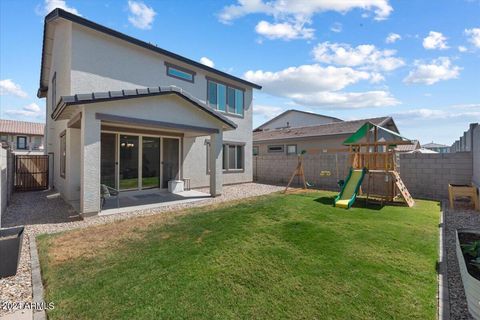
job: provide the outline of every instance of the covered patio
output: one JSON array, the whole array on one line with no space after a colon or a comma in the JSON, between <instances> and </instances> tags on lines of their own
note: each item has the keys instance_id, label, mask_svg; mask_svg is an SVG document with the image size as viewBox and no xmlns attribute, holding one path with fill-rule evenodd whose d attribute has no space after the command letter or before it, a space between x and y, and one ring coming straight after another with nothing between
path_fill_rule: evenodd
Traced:
<instances>
[{"instance_id":1,"label":"covered patio","mask_svg":"<svg viewBox=\"0 0 480 320\"><path fill-rule=\"evenodd\" d=\"M121 192L117 197L110 197L106 199L99 215L107 215L116 214L133 210L143 210L160 208L170 206L183 204L205 200L210 198L210 194L194 190L190 190L177 193L171 193L165 190L151 189L152 190L130 191Z\"/></svg>"},{"instance_id":2,"label":"covered patio","mask_svg":"<svg viewBox=\"0 0 480 320\"><path fill-rule=\"evenodd\" d=\"M209 196L221 195L223 182L222 171L223 131L236 129L235 124L227 118L181 91L169 87L106 93L105 95L93 94L86 97L77 95L62 98L58 108L58 120L68 120L67 128L63 134L65 140L60 147L65 149L65 165L60 158L60 171L64 173L66 197L82 215L115 213L130 207L156 206L160 204L181 201L197 201ZM170 181L191 181L195 180L197 186L209 185L209 194L188 191L172 194L167 191ZM100 190L105 186L114 189L114 193L121 192L113 205L110 198L102 205L102 196ZM203 137L208 137L209 141L208 156L206 145L192 147L194 140ZM208 172L198 170L197 166L206 156L209 163ZM197 178L202 175L209 178L205 181Z\"/></svg>"}]
</instances>

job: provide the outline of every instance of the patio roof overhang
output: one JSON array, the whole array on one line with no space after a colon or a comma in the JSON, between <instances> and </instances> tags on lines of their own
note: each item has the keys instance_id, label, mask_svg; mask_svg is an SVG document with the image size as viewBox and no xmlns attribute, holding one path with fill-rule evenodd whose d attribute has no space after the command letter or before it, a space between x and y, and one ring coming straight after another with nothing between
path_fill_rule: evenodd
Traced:
<instances>
[{"instance_id":1,"label":"patio roof overhang","mask_svg":"<svg viewBox=\"0 0 480 320\"><path fill-rule=\"evenodd\" d=\"M237 125L231 120L219 112L209 107L202 101L182 89L175 86L169 86L167 87L156 87L117 91L99 92L84 94L78 94L70 96L62 96L51 116L55 120L69 120L70 127L72 121L76 123L74 120L78 113L79 108L83 105L121 100L163 96L168 95L174 95L183 99L196 108L206 113L210 116L218 120L223 124L224 130L236 129ZM162 121L153 121L160 123Z\"/></svg>"}]
</instances>

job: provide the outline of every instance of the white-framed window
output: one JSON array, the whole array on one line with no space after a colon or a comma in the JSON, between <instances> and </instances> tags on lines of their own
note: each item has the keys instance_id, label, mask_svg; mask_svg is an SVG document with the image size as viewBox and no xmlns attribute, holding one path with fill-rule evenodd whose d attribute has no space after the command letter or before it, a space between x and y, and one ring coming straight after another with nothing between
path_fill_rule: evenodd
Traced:
<instances>
[{"instance_id":1,"label":"white-framed window","mask_svg":"<svg viewBox=\"0 0 480 320\"><path fill-rule=\"evenodd\" d=\"M211 108L227 113L243 116L244 112L244 90L239 88L234 87L214 80L208 79L207 90L207 96L208 104Z\"/></svg>"},{"instance_id":2,"label":"white-framed window","mask_svg":"<svg viewBox=\"0 0 480 320\"><path fill-rule=\"evenodd\" d=\"M253 151L252 149L253 156L255 156L259 155L259 146L253 146Z\"/></svg>"},{"instance_id":3,"label":"white-framed window","mask_svg":"<svg viewBox=\"0 0 480 320\"><path fill-rule=\"evenodd\" d=\"M234 172L243 171L245 167L245 158L244 153L245 145L240 143L229 142L224 144L223 143L222 168L224 172ZM206 141L207 151L207 172L210 173L210 142Z\"/></svg>"},{"instance_id":4,"label":"white-framed window","mask_svg":"<svg viewBox=\"0 0 480 320\"><path fill-rule=\"evenodd\" d=\"M65 178L66 166L66 133L65 131L60 134L60 176L63 178Z\"/></svg>"},{"instance_id":5,"label":"white-framed window","mask_svg":"<svg viewBox=\"0 0 480 320\"><path fill-rule=\"evenodd\" d=\"M269 145L268 148L268 152L271 153L284 153L284 145Z\"/></svg>"},{"instance_id":6,"label":"white-framed window","mask_svg":"<svg viewBox=\"0 0 480 320\"><path fill-rule=\"evenodd\" d=\"M297 145L287 145L287 155L296 155L297 153Z\"/></svg>"}]
</instances>

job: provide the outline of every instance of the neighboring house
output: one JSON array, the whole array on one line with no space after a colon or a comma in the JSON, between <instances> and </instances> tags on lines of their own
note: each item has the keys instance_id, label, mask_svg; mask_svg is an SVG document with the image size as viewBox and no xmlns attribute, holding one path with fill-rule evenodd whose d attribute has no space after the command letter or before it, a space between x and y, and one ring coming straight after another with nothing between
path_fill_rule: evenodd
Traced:
<instances>
[{"instance_id":1,"label":"neighboring house","mask_svg":"<svg viewBox=\"0 0 480 320\"><path fill-rule=\"evenodd\" d=\"M266 122L254 130L254 132L261 131L273 130L289 128L300 127L315 125L319 125L336 122L342 122L343 120L336 118L319 114L297 110L292 109L286 111Z\"/></svg>"},{"instance_id":2,"label":"neighboring house","mask_svg":"<svg viewBox=\"0 0 480 320\"><path fill-rule=\"evenodd\" d=\"M417 149L407 152L410 153L414 153L431 154L437 154L438 152L428 149L422 147L422 148Z\"/></svg>"},{"instance_id":3,"label":"neighboring house","mask_svg":"<svg viewBox=\"0 0 480 320\"><path fill-rule=\"evenodd\" d=\"M450 146L445 145L432 142L422 146L423 148L428 149L434 151L438 153L449 153L450 151Z\"/></svg>"},{"instance_id":4,"label":"neighboring house","mask_svg":"<svg viewBox=\"0 0 480 320\"><path fill-rule=\"evenodd\" d=\"M399 132L394 121L391 117L382 117L377 118L348 121L337 121L318 125L262 131L253 132L253 155L259 155L280 154L291 155L298 154L304 150L308 152L317 153L332 151L340 151L346 148L343 144L344 140L359 129L362 125L368 122L381 126L397 133Z\"/></svg>"},{"instance_id":5,"label":"neighboring house","mask_svg":"<svg viewBox=\"0 0 480 320\"><path fill-rule=\"evenodd\" d=\"M3 145L10 147L13 152L17 154L43 154L44 146L44 134L45 124L43 123L28 122L22 121L0 119L0 140Z\"/></svg>"},{"instance_id":6,"label":"neighboring house","mask_svg":"<svg viewBox=\"0 0 480 320\"><path fill-rule=\"evenodd\" d=\"M412 144L400 145L398 145L395 149L396 152L399 153L412 153L416 151L416 150L420 150L422 147L419 141L417 140L412 140Z\"/></svg>"},{"instance_id":7,"label":"neighboring house","mask_svg":"<svg viewBox=\"0 0 480 320\"><path fill-rule=\"evenodd\" d=\"M252 182L252 91L262 87L118 32L60 9L55 9L45 17L39 96L47 98L47 151L54 155L53 185L67 201L80 203L79 209L82 214L97 213L100 209L100 185L105 184L120 190L139 190L153 188L166 189L169 180L190 178L192 187L210 187L211 196L221 195L223 184Z\"/></svg>"}]
</instances>

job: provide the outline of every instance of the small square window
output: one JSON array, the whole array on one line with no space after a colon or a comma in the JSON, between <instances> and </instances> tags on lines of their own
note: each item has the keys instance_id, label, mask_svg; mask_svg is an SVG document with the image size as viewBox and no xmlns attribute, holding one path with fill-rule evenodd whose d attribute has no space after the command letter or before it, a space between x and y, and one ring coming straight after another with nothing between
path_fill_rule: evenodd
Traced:
<instances>
[{"instance_id":1,"label":"small square window","mask_svg":"<svg viewBox=\"0 0 480 320\"><path fill-rule=\"evenodd\" d=\"M290 155L297 154L297 146L295 145L288 145L287 148L287 154Z\"/></svg>"}]
</instances>

